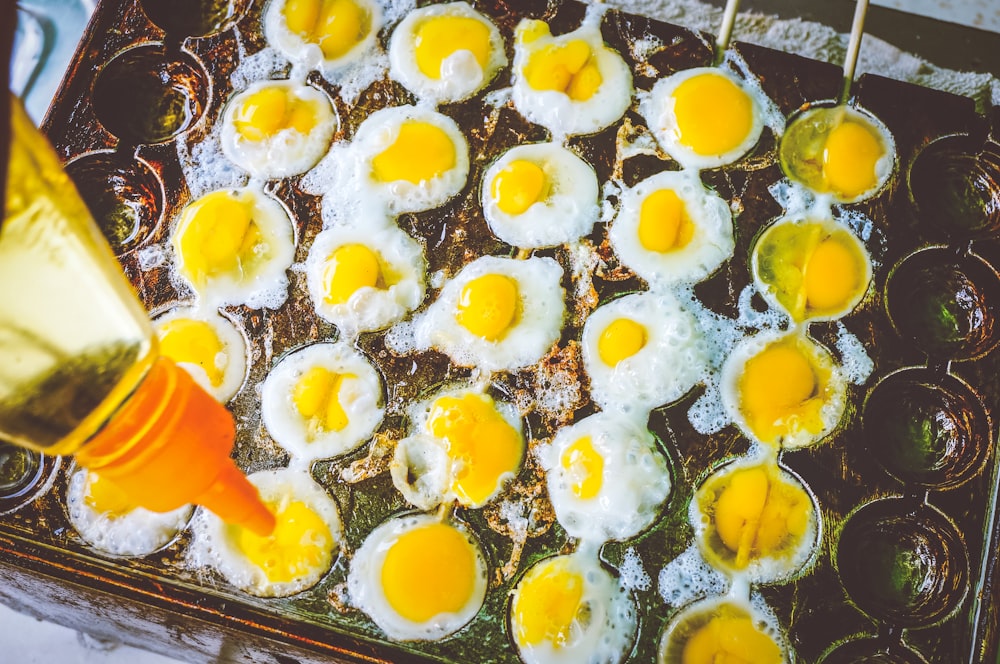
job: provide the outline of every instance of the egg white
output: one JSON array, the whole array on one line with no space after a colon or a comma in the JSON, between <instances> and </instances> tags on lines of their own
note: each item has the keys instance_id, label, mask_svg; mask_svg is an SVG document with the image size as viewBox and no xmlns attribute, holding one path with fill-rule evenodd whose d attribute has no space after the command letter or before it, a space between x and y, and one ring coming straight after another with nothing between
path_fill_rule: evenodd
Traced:
<instances>
[{"instance_id":1,"label":"egg white","mask_svg":"<svg viewBox=\"0 0 1000 664\"><path fill-rule=\"evenodd\" d=\"M365 10L370 18L370 29L359 42L341 56L333 58L327 58L318 44L307 40L301 35L290 31L283 13L288 0L271 0L263 17L262 25L265 39L284 54L293 62L309 69L318 69L328 76L335 74L346 67L372 55L377 46L377 35L383 24L382 12L380 4L371 0L352 0Z\"/></svg>"}]
</instances>

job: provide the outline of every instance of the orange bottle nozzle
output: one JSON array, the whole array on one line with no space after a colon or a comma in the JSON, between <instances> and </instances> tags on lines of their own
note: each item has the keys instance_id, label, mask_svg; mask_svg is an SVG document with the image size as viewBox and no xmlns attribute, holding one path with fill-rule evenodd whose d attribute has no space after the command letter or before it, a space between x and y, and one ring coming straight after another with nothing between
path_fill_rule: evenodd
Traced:
<instances>
[{"instance_id":1,"label":"orange bottle nozzle","mask_svg":"<svg viewBox=\"0 0 1000 664\"><path fill-rule=\"evenodd\" d=\"M121 407L103 428L76 455L77 461L117 486L137 505L159 512L170 511L188 503L201 504L227 522L247 528L265 537L274 529L274 517L261 500L258 493L230 458L235 438L235 427L230 413L206 392L182 369L169 359L160 356L136 391Z\"/></svg>"}]
</instances>

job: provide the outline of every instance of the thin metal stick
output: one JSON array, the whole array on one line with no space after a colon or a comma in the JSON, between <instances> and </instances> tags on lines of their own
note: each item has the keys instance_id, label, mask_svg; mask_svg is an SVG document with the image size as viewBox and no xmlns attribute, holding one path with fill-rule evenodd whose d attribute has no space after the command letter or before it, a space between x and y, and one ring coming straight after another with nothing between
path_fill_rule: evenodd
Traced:
<instances>
[{"instance_id":1,"label":"thin metal stick","mask_svg":"<svg viewBox=\"0 0 1000 664\"><path fill-rule=\"evenodd\" d=\"M716 42L716 49L714 61L715 66L721 64L730 40L739 6L740 0L728 0Z\"/></svg>"},{"instance_id":2,"label":"thin metal stick","mask_svg":"<svg viewBox=\"0 0 1000 664\"><path fill-rule=\"evenodd\" d=\"M869 3L869 0L857 0L850 38L848 45L843 68L843 86L839 100L839 104L846 104L849 100L863 35L864 23Z\"/></svg>"}]
</instances>

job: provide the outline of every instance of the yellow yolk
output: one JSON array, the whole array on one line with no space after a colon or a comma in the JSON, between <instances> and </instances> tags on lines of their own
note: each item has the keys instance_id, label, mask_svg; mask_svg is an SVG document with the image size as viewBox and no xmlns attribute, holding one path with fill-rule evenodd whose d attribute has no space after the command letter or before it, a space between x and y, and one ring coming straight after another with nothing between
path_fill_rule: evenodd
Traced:
<instances>
[{"instance_id":1,"label":"yellow yolk","mask_svg":"<svg viewBox=\"0 0 1000 664\"><path fill-rule=\"evenodd\" d=\"M591 46L586 41L578 39L559 44L554 44L543 47L532 54L524 68L524 76L530 87L539 91L554 90L565 94L575 101L585 101L591 98L600 86L603 78L593 57Z\"/></svg>"},{"instance_id":2,"label":"yellow yolk","mask_svg":"<svg viewBox=\"0 0 1000 664\"><path fill-rule=\"evenodd\" d=\"M793 550L807 531L812 504L803 489L781 480L776 471L755 467L734 471L729 477L729 483L721 492L715 505L713 518L717 534L726 548L735 555L735 566L741 569L759 557L779 554L783 551Z\"/></svg>"},{"instance_id":3,"label":"yellow yolk","mask_svg":"<svg viewBox=\"0 0 1000 664\"><path fill-rule=\"evenodd\" d=\"M735 81L720 73L707 73L691 77L679 84L673 93L677 138L679 143L700 155L721 155L738 148L750 133L754 122L752 101L748 94Z\"/></svg>"},{"instance_id":4,"label":"yellow yolk","mask_svg":"<svg viewBox=\"0 0 1000 664\"><path fill-rule=\"evenodd\" d=\"M283 10L284 17L289 30L298 35L306 42L318 44L326 59L335 59L343 56L364 39L371 29L371 19L368 11L352 0L287 0Z\"/></svg>"},{"instance_id":5,"label":"yellow yolk","mask_svg":"<svg viewBox=\"0 0 1000 664\"><path fill-rule=\"evenodd\" d=\"M863 268L854 246L841 243L831 237L820 242L816 247L806 267L804 278L804 286L807 306L812 309L822 310L842 308L858 294Z\"/></svg>"},{"instance_id":6,"label":"yellow yolk","mask_svg":"<svg viewBox=\"0 0 1000 664\"><path fill-rule=\"evenodd\" d=\"M387 183L402 180L416 184L433 179L453 168L456 163L456 149L452 140L444 130L432 124L416 121L406 121L400 126L398 135L393 144L372 159L373 174L378 181Z\"/></svg>"},{"instance_id":7,"label":"yellow yolk","mask_svg":"<svg viewBox=\"0 0 1000 664\"><path fill-rule=\"evenodd\" d=\"M550 644L557 650L564 646L570 637L573 625L581 612L584 584L582 576L571 568L568 559L557 558L530 571L520 583L512 605L512 611L517 643L534 646L544 643Z\"/></svg>"},{"instance_id":8,"label":"yellow yolk","mask_svg":"<svg viewBox=\"0 0 1000 664\"><path fill-rule=\"evenodd\" d=\"M123 516L137 507L117 485L93 472L88 472L86 478L85 503L96 512L112 518Z\"/></svg>"},{"instance_id":9,"label":"yellow yolk","mask_svg":"<svg viewBox=\"0 0 1000 664\"><path fill-rule=\"evenodd\" d=\"M453 527L443 523L430 523L403 533L394 541L386 552L381 572L382 589L389 604L397 613L408 620L419 623L428 622L440 614L457 612L467 605L474 593L478 574L476 552L467 537Z\"/></svg>"},{"instance_id":10,"label":"yellow yolk","mask_svg":"<svg viewBox=\"0 0 1000 664\"><path fill-rule=\"evenodd\" d=\"M544 170L535 163L525 160L514 160L496 175L491 186L491 192L498 208L506 214L515 215L522 214L535 203L545 199L547 194L548 184Z\"/></svg>"},{"instance_id":11,"label":"yellow yolk","mask_svg":"<svg viewBox=\"0 0 1000 664\"><path fill-rule=\"evenodd\" d=\"M648 251L665 252L685 247L690 241L694 232L694 226L687 212L685 204L674 191L667 189L655 191L645 198L641 204L638 235L641 245Z\"/></svg>"},{"instance_id":12,"label":"yellow yolk","mask_svg":"<svg viewBox=\"0 0 1000 664\"><path fill-rule=\"evenodd\" d=\"M159 345L161 354L179 363L187 363L199 366L204 370L212 386L217 387L223 382L226 359L224 353L224 347L212 325L204 321L179 318L167 322L158 329Z\"/></svg>"},{"instance_id":13,"label":"yellow yolk","mask_svg":"<svg viewBox=\"0 0 1000 664\"><path fill-rule=\"evenodd\" d=\"M241 278L252 272L252 265L260 258L261 232L252 217L253 206L251 201L244 202L225 191L217 191L209 194L194 202L185 214L185 221L178 227L174 241L179 255L181 271L196 285L203 285L207 278L225 275Z\"/></svg>"},{"instance_id":14,"label":"yellow yolk","mask_svg":"<svg viewBox=\"0 0 1000 664\"><path fill-rule=\"evenodd\" d=\"M234 543L247 559L262 570L270 583L288 583L319 568L325 569L331 565L333 538L328 526L309 506L300 501L290 500L286 504L268 505L275 512L276 526L271 535L262 537L242 527L228 526L238 532Z\"/></svg>"},{"instance_id":15,"label":"yellow yolk","mask_svg":"<svg viewBox=\"0 0 1000 664\"><path fill-rule=\"evenodd\" d=\"M484 71L490 56L490 32L488 27L475 18L459 16L437 16L424 21L416 31L415 52L417 66L424 75L434 80L441 79L441 63L454 53L460 51L469 51Z\"/></svg>"},{"instance_id":16,"label":"yellow yolk","mask_svg":"<svg viewBox=\"0 0 1000 664\"><path fill-rule=\"evenodd\" d=\"M349 419L340 401L340 393L344 380L354 377L348 374L340 374L318 366L313 366L295 384L292 397L297 410L302 416L310 421L310 433L315 434L313 427L323 431L340 431L348 425Z\"/></svg>"},{"instance_id":17,"label":"yellow yolk","mask_svg":"<svg viewBox=\"0 0 1000 664\"><path fill-rule=\"evenodd\" d=\"M609 367L616 367L619 362L634 355L646 345L648 338L646 328L633 320L625 318L614 320L598 337L598 353L602 361Z\"/></svg>"},{"instance_id":18,"label":"yellow yolk","mask_svg":"<svg viewBox=\"0 0 1000 664\"><path fill-rule=\"evenodd\" d=\"M385 284L378 255L368 247L361 244L348 244L337 248L328 259L323 268L323 281L325 288L324 300L331 304L341 304L347 302L356 291L364 287L377 288Z\"/></svg>"},{"instance_id":19,"label":"yellow yolk","mask_svg":"<svg viewBox=\"0 0 1000 664\"><path fill-rule=\"evenodd\" d=\"M781 650L770 636L758 629L748 615L715 615L704 625L696 630L689 638L684 647L681 660L682 664L780 664L783 660Z\"/></svg>"},{"instance_id":20,"label":"yellow yolk","mask_svg":"<svg viewBox=\"0 0 1000 664\"><path fill-rule=\"evenodd\" d=\"M304 135L308 135L315 125L317 118L317 109L315 101L299 99L289 90L282 86L264 87L246 99L238 110L234 123L237 130L242 137L251 141L262 141L288 128Z\"/></svg>"},{"instance_id":21,"label":"yellow yolk","mask_svg":"<svg viewBox=\"0 0 1000 664\"><path fill-rule=\"evenodd\" d=\"M572 480L572 491L579 498L586 500L593 499L601 490L603 483L604 459L594 447L591 436L583 436L564 451L561 458L561 464Z\"/></svg>"},{"instance_id":22,"label":"yellow yolk","mask_svg":"<svg viewBox=\"0 0 1000 664\"><path fill-rule=\"evenodd\" d=\"M851 199L874 188L878 182L876 163L885 155L885 151L874 129L865 124L847 121L836 126L827 137L822 157L823 174L829 189L846 199Z\"/></svg>"},{"instance_id":23,"label":"yellow yolk","mask_svg":"<svg viewBox=\"0 0 1000 664\"><path fill-rule=\"evenodd\" d=\"M508 423L498 411L492 399L486 395L466 394L460 397L441 396L431 406L426 429L433 435L447 441L449 456L456 465L452 488L463 504L482 505L496 493L505 477L517 472L523 457L524 443L520 432Z\"/></svg>"},{"instance_id":24,"label":"yellow yolk","mask_svg":"<svg viewBox=\"0 0 1000 664\"><path fill-rule=\"evenodd\" d=\"M489 341L495 341L503 337L516 321L520 299L520 294L517 282L513 279L504 275L490 273L469 281L462 289L457 305L456 321L471 333Z\"/></svg>"}]
</instances>

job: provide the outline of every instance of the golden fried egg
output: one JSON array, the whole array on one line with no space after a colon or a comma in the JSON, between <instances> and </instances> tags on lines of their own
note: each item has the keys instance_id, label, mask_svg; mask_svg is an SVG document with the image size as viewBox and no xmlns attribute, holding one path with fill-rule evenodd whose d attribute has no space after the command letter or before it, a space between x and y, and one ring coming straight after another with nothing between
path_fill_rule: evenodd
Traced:
<instances>
[{"instance_id":1,"label":"golden fried egg","mask_svg":"<svg viewBox=\"0 0 1000 664\"><path fill-rule=\"evenodd\" d=\"M247 478L258 489L261 499L276 517L276 529L268 536L262 537L243 527L227 524L207 510L200 510L193 523L194 535L188 561L194 566L209 565L218 571L229 583L246 592L261 597L283 597L303 591L315 585L329 570L340 546L342 531L339 509L336 503L306 471L288 469L255 472Z\"/></svg>"},{"instance_id":2,"label":"golden fried egg","mask_svg":"<svg viewBox=\"0 0 1000 664\"><path fill-rule=\"evenodd\" d=\"M563 664L570 662L581 664L616 664L625 660L636 632L637 619L634 601L612 576L602 568L593 552L580 552L546 558L529 568L514 589L510 606L510 630L521 658L527 664Z\"/></svg>"},{"instance_id":3,"label":"golden fried egg","mask_svg":"<svg viewBox=\"0 0 1000 664\"><path fill-rule=\"evenodd\" d=\"M482 182L481 197L484 216L494 234L503 241L514 246L529 249L556 246L573 242L590 233L600 214L598 181L593 167L567 148L554 143L518 145L503 154L487 169Z\"/></svg>"},{"instance_id":4,"label":"golden fried egg","mask_svg":"<svg viewBox=\"0 0 1000 664\"><path fill-rule=\"evenodd\" d=\"M548 491L557 519L570 536L592 543L632 538L647 528L656 520L670 490L670 476L664 457L656 448L655 440L646 427L633 419L606 412L599 412L559 430L550 445L541 449L542 466L546 473Z\"/></svg>"},{"instance_id":5,"label":"golden fried egg","mask_svg":"<svg viewBox=\"0 0 1000 664\"><path fill-rule=\"evenodd\" d=\"M367 359L346 342L322 342L300 348L282 358L264 380L261 393L261 413L264 425L275 441L296 459L307 461L338 456L351 451L369 439L384 415L383 390L380 376Z\"/></svg>"},{"instance_id":6,"label":"golden fried egg","mask_svg":"<svg viewBox=\"0 0 1000 664\"><path fill-rule=\"evenodd\" d=\"M733 255L735 245L731 212L726 201L704 187L696 175L690 172L664 171L639 182L622 193L619 210L609 230L610 242L620 260L653 287L679 282L697 282L709 276Z\"/></svg>"},{"instance_id":7,"label":"golden fried egg","mask_svg":"<svg viewBox=\"0 0 1000 664\"><path fill-rule=\"evenodd\" d=\"M154 552L168 545L187 524L192 512L192 507L187 505L165 513L153 512L133 504L119 488L108 480L88 470L82 469L72 473L67 488L67 512L71 523L83 539L95 549L118 556L143 556Z\"/></svg>"},{"instance_id":8,"label":"golden fried egg","mask_svg":"<svg viewBox=\"0 0 1000 664\"><path fill-rule=\"evenodd\" d=\"M676 296L667 291L635 293L620 297L596 309L585 323L581 341L584 366L590 380L591 398L604 409L638 413L678 400L707 375L707 350L698 321Z\"/></svg>"},{"instance_id":9,"label":"golden fried egg","mask_svg":"<svg viewBox=\"0 0 1000 664\"><path fill-rule=\"evenodd\" d=\"M223 112L221 142L224 154L234 163L245 169L253 176L265 179L275 179L301 174L315 166L328 150L337 127L337 118L329 98L321 91L311 86L290 81L267 80L255 83L232 97Z\"/></svg>"},{"instance_id":10,"label":"golden fried egg","mask_svg":"<svg viewBox=\"0 0 1000 664\"><path fill-rule=\"evenodd\" d=\"M456 501L463 506L477 508L483 506L499 493L519 471L524 458L526 445L518 412L512 404L495 400L487 394L472 388L444 389L431 399L414 406L410 413L411 435L397 444L390 471L395 486L411 504L424 509L430 509L442 503Z\"/></svg>"},{"instance_id":11,"label":"golden fried egg","mask_svg":"<svg viewBox=\"0 0 1000 664\"><path fill-rule=\"evenodd\" d=\"M659 646L657 664L710 664L721 662L737 664L742 662L756 664L784 664L789 661L785 654L787 648L776 620L772 614L763 612L751 603L728 596L703 600L685 609L668 623Z\"/></svg>"},{"instance_id":12,"label":"golden fried egg","mask_svg":"<svg viewBox=\"0 0 1000 664\"><path fill-rule=\"evenodd\" d=\"M294 228L286 208L275 199L259 190L245 188L211 192L189 203L183 210L171 238L177 272L210 305L245 305L251 308L278 308L287 298L288 279L286 273L294 258Z\"/></svg>"},{"instance_id":13,"label":"golden fried egg","mask_svg":"<svg viewBox=\"0 0 1000 664\"><path fill-rule=\"evenodd\" d=\"M459 366L474 366L486 371L512 370L527 366L541 359L560 337L565 312L564 293L561 285L562 269L552 258L533 257L523 260L484 256L465 266L455 277L445 284L437 298L415 321L414 332L417 348L437 348Z\"/></svg>"},{"instance_id":14,"label":"golden fried egg","mask_svg":"<svg viewBox=\"0 0 1000 664\"><path fill-rule=\"evenodd\" d=\"M647 123L656 139L667 153L685 169L702 169L713 168L733 163L755 146L764 127L762 94L727 70L715 67L701 67L680 71L657 82L653 88L644 113Z\"/></svg>"},{"instance_id":15,"label":"golden fried egg","mask_svg":"<svg viewBox=\"0 0 1000 664\"><path fill-rule=\"evenodd\" d=\"M180 307L167 312L154 318L153 325L158 339L160 354L170 358L189 372L198 384L223 404L233 398L242 385L247 375L247 343L243 334L231 320L213 310L194 307Z\"/></svg>"},{"instance_id":16,"label":"golden fried egg","mask_svg":"<svg viewBox=\"0 0 1000 664\"><path fill-rule=\"evenodd\" d=\"M394 30L389 45L390 76L401 83L418 98L440 104L460 101L473 95L486 86L507 63L503 40L498 29L489 19L465 2L453 2L445 4L431 5L409 12Z\"/></svg>"},{"instance_id":17,"label":"golden fried egg","mask_svg":"<svg viewBox=\"0 0 1000 664\"><path fill-rule=\"evenodd\" d=\"M769 445L790 449L814 444L832 432L840 421L846 406L846 379L829 352L803 334L795 332L784 334L764 333L747 339L733 351L722 367L721 388L723 405L740 429L750 438Z\"/></svg>"},{"instance_id":18,"label":"golden fried egg","mask_svg":"<svg viewBox=\"0 0 1000 664\"><path fill-rule=\"evenodd\" d=\"M426 263L422 246L395 225L382 228L335 227L325 230L315 238L306 261L307 286L316 311L321 317L337 326L343 335L351 338L360 332L380 330L401 319L422 303L425 293Z\"/></svg>"},{"instance_id":19,"label":"golden fried egg","mask_svg":"<svg viewBox=\"0 0 1000 664\"><path fill-rule=\"evenodd\" d=\"M751 254L752 270L759 289L768 300L785 311L798 323L808 320L832 320L850 313L862 299L867 291L872 275L871 259L865 247L847 226L826 218L786 218L778 221L765 230L756 241Z\"/></svg>"},{"instance_id":20,"label":"golden fried egg","mask_svg":"<svg viewBox=\"0 0 1000 664\"><path fill-rule=\"evenodd\" d=\"M513 84L513 100L516 108L527 119L548 129L554 137L561 137L595 133L617 121L631 105L633 89L631 72L619 53L605 45L598 22L586 21L577 30L557 36L551 34L549 25L540 20L524 19L516 26Z\"/></svg>"},{"instance_id":21,"label":"golden fried egg","mask_svg":"<svg viewBox=\"0 0 1000 664\"><path fill-rule=\"evenodd\" d=\"M366 613L392 640L440 640L459 630L477 614L484 601L487 588L487 567L478 542L464 525L427 514L412 514L391 519L372 531L354 555L348 578L348 590L351 602Z\"/></svg>"},{"instance_id":22,"label":"golden fried egg","mask_svg":"<svg viewBox=\"0 0 1000 664\"><path fill-rule=\"evenodd\" d=\"M294 62L329 73L355 61L375 46L377 34L382 22L380 5L372 0L271 0L263 19L263 28L266 39Z\"/></svg>"}]
</instances>

